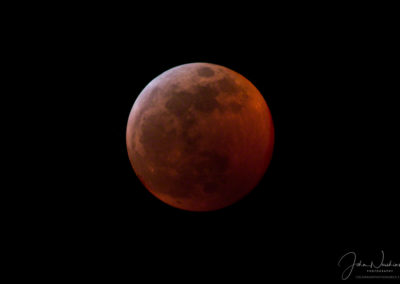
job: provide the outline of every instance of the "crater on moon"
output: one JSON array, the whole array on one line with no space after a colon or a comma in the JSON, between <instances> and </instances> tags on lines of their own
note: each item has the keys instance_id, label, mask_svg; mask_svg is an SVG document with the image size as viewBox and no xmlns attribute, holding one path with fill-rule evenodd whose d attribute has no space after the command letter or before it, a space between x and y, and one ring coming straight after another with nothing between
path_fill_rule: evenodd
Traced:
<instances>
[{"instance_id":1,"label":"crater on moon","mask_svg":"<svg viewBox=\"0 0 400 284\"><path fill-rule=\"evenodd\" d=\"M198 69L198 72L197 70L199 76L206 77L211 77L215 74L213 70L207 67L202 67Z\"/></svg>"},{"instance_id":2,"label":"crater on moon","mask_svg":"<svg viewBox=\"0 0 400 284\"><path fill-rule=\"evenodd\" d=\"M132 167L146 188L159 199L177 208L194 211L206 211L219 209L234 203L250 192L261 178L268 166L272 154L274 134L272 120L268 107L260 93L247 79L235 72L222 66L205 63L194 63L175 67L165 72L149 83L136 100L129 117L127 129L127 148Z\"/></svg>"}]
</instances>

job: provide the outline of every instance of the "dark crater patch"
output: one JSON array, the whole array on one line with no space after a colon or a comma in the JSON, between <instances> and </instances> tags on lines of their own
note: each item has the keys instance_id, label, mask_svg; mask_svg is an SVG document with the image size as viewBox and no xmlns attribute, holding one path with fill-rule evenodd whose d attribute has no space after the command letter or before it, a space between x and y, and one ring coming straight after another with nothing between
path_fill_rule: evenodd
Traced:
<instances>
[{"instance_id":1,"label":"dark crater patch","mask_svg":"<svg viewBox=\"0 0 400 284\"><path fill-rule=\"evenodd\" d=\"M196 125L197 121L193 113L189 112L187 112L181 121L182 131L182 136L185 142L185 151L190 153L192 149L196 147L201 137L202 136L198 133L194 134L190 131Z\"/></svg>"},{"instance_id":2,"label":"dark crater patch","mask_svg":"<svg viewBox=\"0 0 400 284\"><path fill-rule=\"evenodd\" d=\"M225 92L229 94L227 95L233 95L240 91L242 91L242 89L230 76L226 76L216 82L217 85L222 92Z\"/></svg>"},{"instance_id":3,"label":"dark crater patch","mask_svg":"<svg viewBox=\"0 0 400 284\"><path fill-rule=\"evenodd\" d=\"M231 102L228 106L231 111L234 112L240 112L242 110L243 106L242 104L235 102Z\"/></svg>"},{"instance_id":4,"label":"dark crater patch","mask_svg":"<svg viewBox=\"0 0 400 284\"><path fill-rule=\"evenodd\" d=\"M202 112L209 113L213 112L216 108L220 107L220 105L216 99L219 93L218 89L213 86L209 84L207 85L197 85L194 90L193 104L195 109Z\"/></svg>"},{"instance_id":5,"label":"dark crater patch","mask_svg":"<svg viewBox=\"0 0 400 284\"><path fill-rule=\"evenodd\" d=\"M186 113L193 102L193 94L189 92L180 92L173 94L167 101L165 105L166 108L171 112L178 117L181 117Z\"/></svg>"},{"instance_id":6,"label":"dark crater patch","mask_svg":"<svg viewBox=\"0 0 400 284\"><path fill-rule=\"evenodd\" d=\"M187 130L192 127L197 123L197 120L194 114L189 111L188 111L183 118L182 122L181 124L184 131Z\"/></svg>"},{"instance_id":7,"label":"dark crater patch","mask_svg":"<svg viewBox=\"0 0 400 284\"><path fill-rule=\"evenodd\" d=\"M215 72L211 69L208 67L201 67L201 68L197 70L199 76L204 77L210 77L214 76Z\"/></svg>"}]
</instances>

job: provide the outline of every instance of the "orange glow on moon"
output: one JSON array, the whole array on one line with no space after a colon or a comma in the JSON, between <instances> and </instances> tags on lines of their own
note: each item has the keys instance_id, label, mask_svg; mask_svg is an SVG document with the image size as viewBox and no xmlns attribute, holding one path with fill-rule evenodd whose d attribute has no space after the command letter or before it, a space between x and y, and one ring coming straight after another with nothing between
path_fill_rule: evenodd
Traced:
<instances>
[{"instance_id":1,"label":"orange glow on moon","mask_svg":"<svg viewBox=\"0 0 400 284\"><path fill-rule=\"evenodd\" d=\"M136 174L147 189L160 200L174 207L191 211L211 211L226 207L240 200L258 184L268 167L272 156L274 140L274 129L271 114L263 97L253 84L241 75L225 67L207 63L194 63L177 66L163 73L150 82L135 101L128 120L126 140L129 159Z\"/></svg>"}]
</instances>

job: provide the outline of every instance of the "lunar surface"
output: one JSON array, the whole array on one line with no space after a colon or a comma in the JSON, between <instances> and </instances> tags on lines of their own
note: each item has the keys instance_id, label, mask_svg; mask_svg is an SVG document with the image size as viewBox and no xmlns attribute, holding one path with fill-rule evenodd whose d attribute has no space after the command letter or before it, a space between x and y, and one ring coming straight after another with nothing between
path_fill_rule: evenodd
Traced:
<instances>
[{"instance_id":1,"label":"lunar surface","mask_svg":"<svg viewBox=\"0 0 400 284\"><path fill-rule=\"evenodd\" d=\"M174 207L191 211L212 211L231 205L244 197L258 184L268 167L272 156L274 139L274 130L270 111L263 97L253 84L241 75L225 67L207 63L192 63L175 67L159 75L146 86L135 101L128 120L126 136L127 149L131 164L136 174L147 189L160 200Z\"/></svg>"}]
</instances>

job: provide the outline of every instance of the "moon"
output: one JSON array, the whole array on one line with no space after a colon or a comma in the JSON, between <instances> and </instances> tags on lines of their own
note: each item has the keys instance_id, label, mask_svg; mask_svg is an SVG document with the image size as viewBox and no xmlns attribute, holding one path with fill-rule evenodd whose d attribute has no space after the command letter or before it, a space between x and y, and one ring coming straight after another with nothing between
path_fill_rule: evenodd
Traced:
<instances>
[{"instance_id":1,"label":"moon","mask_svg":"<svg viewBox=\"0 0 400 284\"><path fill-rule=\"evenodd\" d=\"M126 132L127 149L130 162L136 174L147 190L160 200L171 206L188 211L212 211L226 207L238 201L254 189L263 176L269 165L272 156L274 140L274 127L270 111L263 97L254 85L244 77L232 70L222 66L208 63L191 63L178 66L166 71L151 81L143 90L135 101L129 116Z\"/></svg>"}]
</instances>

